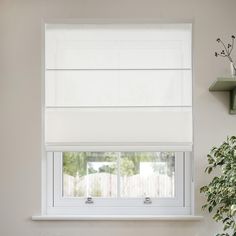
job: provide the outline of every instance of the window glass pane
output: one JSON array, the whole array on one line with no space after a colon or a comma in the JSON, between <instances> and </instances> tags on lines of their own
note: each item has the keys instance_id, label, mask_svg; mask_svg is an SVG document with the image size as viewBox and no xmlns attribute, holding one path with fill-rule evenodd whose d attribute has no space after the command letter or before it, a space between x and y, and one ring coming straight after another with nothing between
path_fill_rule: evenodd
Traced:
<instances>
[{"instance_id":1,"label":"window glass pane","mask_svg":"<svg viewBox=\"0 0 236 236\"><path fill-rule=\"evenodd\" d=\"M108 152L104 153L100 152L63 152L63 197L84 197L88 196L97 197L115 197L117 194L117 153Z\"/></svg>"},{"instance_id":2,"label":"window glass pane","mask_svg":"<svg viewBox=\"0 0 236 236\"><path fill-rule=\"evenodd\" d=\"M175 153L171 152L90 152L63 152L63 197L85 197L89 196L96 197L116 197L118 196L126 198L142 198L146 196L154 198L163 197L175 197ZM121 193L116 193L118 188ZM121 186L117 186L119 182Z\"/></svg>"},{"instance_id":3,"label":"window glass pane","mask_svg":"<svg viewBox=\"0 0 236 236\"><path fill-rule=\"evenodd\" d=\"M146 197L144 196L153 197L174 197L174 193L175 163L175 154L171 152L126 152L121 154L121 197Z\"/></svg>"}]
</instances>

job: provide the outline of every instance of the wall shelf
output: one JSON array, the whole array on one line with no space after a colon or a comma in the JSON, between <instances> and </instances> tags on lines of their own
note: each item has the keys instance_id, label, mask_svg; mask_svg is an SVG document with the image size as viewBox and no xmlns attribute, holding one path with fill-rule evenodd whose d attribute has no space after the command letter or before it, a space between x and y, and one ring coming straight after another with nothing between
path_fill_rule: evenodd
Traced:
<instances>
[{"instance_id":1,"label":"wall shelf","mask_svg":"<svg viewBox=\"0 0 236 236\"><path fill-rule=\"evenodd\" d=\"M236 114L236 77L220 77L215 81L213 82L209 89L209 91L213 92L216 91L222 92L229 91L230 93L230 108L229 113L232 114Z\"/></svg>"}]
</instances>

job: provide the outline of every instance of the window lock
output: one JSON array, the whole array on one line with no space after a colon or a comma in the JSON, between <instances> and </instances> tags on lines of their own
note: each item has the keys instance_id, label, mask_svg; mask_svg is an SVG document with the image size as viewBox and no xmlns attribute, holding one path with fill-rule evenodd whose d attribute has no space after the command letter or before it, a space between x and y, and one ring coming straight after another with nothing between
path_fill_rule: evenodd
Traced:
<instances>
[{"instance_id":1,"label":"window lock","mask_svg":"<svg viewBox=\"0 0 236 236\"><path fill-rule=\"evenodd\" d=\"M93 204L94 202L92 198L93 197L87 197L86 202L85 200L85 204Z\"/></svg>"},{"instance_id":2,"label":"window lock","mask_svg":"<svg viewBox=\"0 0 236 236\"><path fill-rule=\"evenodd\" d=\"M152 204L152 201L150 197L145 197L144 202L142 203L147 204Z\"/></svg>"}]
</instances>

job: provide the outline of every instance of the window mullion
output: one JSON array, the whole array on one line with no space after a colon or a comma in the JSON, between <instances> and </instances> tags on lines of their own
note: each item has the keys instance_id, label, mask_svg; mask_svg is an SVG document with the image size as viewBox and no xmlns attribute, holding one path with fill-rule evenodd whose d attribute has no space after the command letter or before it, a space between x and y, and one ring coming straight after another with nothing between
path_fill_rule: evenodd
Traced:
<instances>
[{"instance_id":1,"label":"window mullion","mask_svg":"<svg viewBox=\"0 0 236 236\"><path fill-rule=\"evenodd\" d=\"M120 174L120 166L121 158L120 160L121 154L121 152L116 153L118 154L117 157L117 198L120 198L121 197L120 190L121 190L120 183L121 182L120 179L121 175Z\"/></svg>"}]
</instances>

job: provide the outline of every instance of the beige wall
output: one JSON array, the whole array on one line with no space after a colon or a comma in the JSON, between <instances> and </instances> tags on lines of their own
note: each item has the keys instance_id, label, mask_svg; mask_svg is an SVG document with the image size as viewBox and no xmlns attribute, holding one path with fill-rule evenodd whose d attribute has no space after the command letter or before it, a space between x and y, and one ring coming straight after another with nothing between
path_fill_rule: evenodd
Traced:
<instances>
[{"instance_id":1,"label":"beige wall","mask_svg":"<svg viewBox=\"0 0 236 236\"><path fill-rule=\"evenodd\" d=\"M200 209L203 199L199 193L199 187L207 182L207 178L203 173L203 169L206 164L206 154L212 145L220 143L227 135L236 134L236 116L228 115L228 93L208 93L208 87L217 76L230 72L228 62L213 57L213 53L217 46L215 40L219 35L226 38L236 31L236 0L230 0L78 0L0 0L0 154L0 236L69 236L79 235L88 236L95 235L99 236L122 235L139 236L144 235L209 236L216 232L218 227L206 217L200 222L160 222L156 221L140 222L78 222L34 222L30 220L31 215L40 213L41 182L40 169L41 160L40 151L40 138L41 130L40 126L41 60L41 22L43 18L111 18L142 19L149 18L165 20L174 19L192 19L194 23L194 86L195 90L194 101L195 152L196 192L196 213L202 214Z\"/></svg>"}]
</instances>

